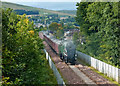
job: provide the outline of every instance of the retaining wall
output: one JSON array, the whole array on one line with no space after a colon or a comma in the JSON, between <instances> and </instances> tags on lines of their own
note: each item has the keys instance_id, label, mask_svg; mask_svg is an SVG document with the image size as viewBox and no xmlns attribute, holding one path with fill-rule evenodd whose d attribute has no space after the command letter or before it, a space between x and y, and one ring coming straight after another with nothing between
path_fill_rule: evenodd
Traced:
<instances>
[{"instance_id":1,"label":"retaining wall","mask_svg":"<svg viewBox=\"0 0 120 86\"><path fill-rule=\"evenodd\" d=\"M99 71L107 75L107 76L112 78L119 83L120 83L120 69L106 63L92 57L81 52L77 51L76 51L78 55L78 59L79 57L82 61L83 60L91 66L98 70Z\"/></svg>"}]
</instances>

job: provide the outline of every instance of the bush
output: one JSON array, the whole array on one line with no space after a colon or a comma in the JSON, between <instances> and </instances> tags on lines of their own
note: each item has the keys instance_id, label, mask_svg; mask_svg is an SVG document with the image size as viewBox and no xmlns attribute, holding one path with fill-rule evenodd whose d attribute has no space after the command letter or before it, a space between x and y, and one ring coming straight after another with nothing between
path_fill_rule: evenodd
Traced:
<instances>
[{"instance_id":1,"label":"bush","mask_svg":"<svg viewBox=\"0 0 120 86\"><path fill-rule=\"evenodd\" d=\"M32 21L31 23L28 18L24 17L27 15L20 16L15 14L11 9L7 9L2 11L3 16L2 21L3 24L2 29L3 29L2 34L2 65L3 71L2 69L3 79L3 86L10 85L27 85L34 84L32 85L43 84L55 84L57 83L55 78L53 75L52 71L49 67L47 62L45 58L45 55L43 51L44 46L41 39L39 38L38 33L34 30L34 26Z\"/></svg>"}]
</instances>

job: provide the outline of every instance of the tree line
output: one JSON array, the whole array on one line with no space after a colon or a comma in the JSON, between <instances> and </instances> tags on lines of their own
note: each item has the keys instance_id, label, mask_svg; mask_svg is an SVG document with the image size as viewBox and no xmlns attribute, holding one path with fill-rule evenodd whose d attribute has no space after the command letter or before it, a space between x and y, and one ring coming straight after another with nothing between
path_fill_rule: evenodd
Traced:
<instances>
[{"instance_id":1,"label":"tree line","mask_svg":"<svg viewBox=\"0 0 120 86\"><path fill-rule=\"evenodd\" d=\"M120 38L119 17L120 17L119 14L120 13L119 8L119 2L79 2L81 3L77 3L77 7L76 20L77 22L80 26L80 33L75 33L74 36L74 40L77 44L76 45L78 46L77 49L82 52L94 57L107 63L111 64L115 66L120 67L120 57L119 52L120 54L120 48L119 50L120 43L119 38Z\"/></svg>"},{"instance_id":2,"label":"tree line","mask_svg":"<svg viewBox=\"0 0 120 86\"><path fill-rule=\"evenodd\" d=\"M39 11L29 11L17 9L18 10L15 10L13 11L20 15L26 14L27 15L39 15Z\"/></svg>"}]
</instances>

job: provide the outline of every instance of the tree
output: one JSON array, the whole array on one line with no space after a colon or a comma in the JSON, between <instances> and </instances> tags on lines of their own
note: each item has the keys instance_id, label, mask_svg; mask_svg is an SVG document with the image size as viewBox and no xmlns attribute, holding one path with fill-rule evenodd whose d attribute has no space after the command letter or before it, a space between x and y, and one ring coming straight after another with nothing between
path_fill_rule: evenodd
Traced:
<instances>
[{"instance_id":1,"label":"tree","mask_svg":"<svg viewBox=\"0 0 120 86\"><path fill-rule=\"evenodd\" d=\"M45 55L43 49L44 47L42 41L39 37L37 32L34 30L34 26L33 22L30 22L28 18L24 17L27 15L20 16L15 14L12 10L13 9L8 9L6 10L2 10L2 16L3 14L2 23L3 23L2 30L2 74L3 80L2 82L3 86L10 85L10 86L19 85L17 86L21 85L22 86L28 84L33 85L38 84L49 83L53 84L55 80L55 79L52 74L52 72L47 64L47 62L44 57L45 57ZM41 77L38 77L39 76ZM44 77L45 76L47 77ZM50 79L51 78L53 79Z\"/></svg>"},{"instance_id":2,"label":"tree","mask_svg":"<svg viewBox=\"0 0 120 86\"><path fill-rule=\"evenodd\" d=\"M87 18L86 14L87 12L88 5L92 3L93 2L80 2L82 3L77 3L76 6L78 6L77 9L76 18L75 16L76 21L80 26L80 30L84 33L82 34L89 35L93 32L89 30L88 30L90 25L91 25Z\"/></svg>"},{"instance_id":3,"label":"tree","mask_svg":"<svg viewBox=\"0 0 120 86\"><path fill-rule=\"evenodd\" d=\"M120 45L119 40L119 35L120 31L118 25L119 27L118 18L118 2L80 2L82 3L77 3L78 8L77 9L76 20L78 24L79 22L80 28L80 30L85 37L86 43L83 45L79 45L79 47L84 46L84 47L83 51L88 54L94 56L99 59L108 63L116 66L120 66L119 50L118 47Z\"/></svg>"},{"instance_id":4,"label":"tree","mask_svg":"<svg viewBox=\"0 0 120 86\"><path fill-rule=\"evenodd\" d=\"M64 31L62 27L59 27L59 31L58 29L55 35L58 39L59 39L64 36Z\"/></svg>"},{"instance_id":5,"label":"tree","mask_svg":"<svg viewBox=\"0 0 120 86\"><path fill-rule=\"evenodd\" d=\"M50 30L53 31L53 32L58 30L59 24L55 22L54 22L50 24L49 27Z\"/></svg>"}]
</instances>

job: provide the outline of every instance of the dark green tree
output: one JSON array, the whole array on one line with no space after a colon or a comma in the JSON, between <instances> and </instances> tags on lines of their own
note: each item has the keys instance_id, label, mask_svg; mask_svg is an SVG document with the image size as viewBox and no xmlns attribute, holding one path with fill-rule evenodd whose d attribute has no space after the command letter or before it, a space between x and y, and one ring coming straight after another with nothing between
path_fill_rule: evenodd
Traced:
<instances>
[{"instance_id":1,"label":"dark green tree","mask_svg":"<svg viewBox=\"0 0 120 86\"><path fill-rule=\"evenodd\" d=\"M44 59L45 55L43 49L44 47L42 41L39 37L37 32L35 31L33 22L30 22L28 18L24 17L27 15L20 16L15 14L11 9L6 9L8 10L2 10L2 48L2 81L3 86L13 86L17 85L17 86L21 85L21 86L30 84L31 85L40 84L44 84L48 83L53 84L55 80L56 81L54 77L53 76L52 72L47 64L47 62L45 58ZM44 77L45 76L47 77ZM50 79L51 78L53 79Z\"/></svg>"},{"instance_id":2,"label":"dark green tree","mask_svg":"<svg viewBox=\"0 0 120 86\"><path fill-rule=\"evenodd\" d=\"M82 35L84 35L86 41L87 42L83 45L79 45L79 47L83 47L84 46L83 50L86 54L88 54L97 58L108 63L116 66L120 66L120 62L119 53L120 52L118 46L120 45L119 40L119 36L120 30L118 29L119 23L119 19L118 21L119 15L118 6L118 2L80 2L82 3L77 3L78 8L77 9L77 14L76 20L78 24L79 22L80 28L80 32L81 30ZM82 51L82 50L78 49L81 51Z\"/></svg>"}]
</instances>

